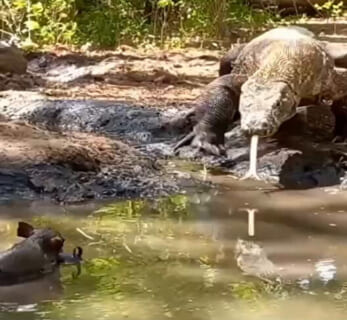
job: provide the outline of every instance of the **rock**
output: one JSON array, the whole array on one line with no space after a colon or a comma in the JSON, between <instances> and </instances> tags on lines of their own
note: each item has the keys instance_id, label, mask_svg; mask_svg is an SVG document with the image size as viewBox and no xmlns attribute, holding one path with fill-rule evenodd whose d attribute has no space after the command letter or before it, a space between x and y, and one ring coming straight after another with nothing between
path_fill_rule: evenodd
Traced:
<instances>
[{"instance_id":1,"label":"rock","mask_svg":"<svg viewBox=\"0 0 347 320\"><path fill-rule=\"evenodd\" d=\"M311 140L314 139L314 141L327 141L333 139L335 135L336 118L331 108L323 105L321 106L310 105L308 106L303 106L298 108L296 116L282 125L281 129L277 135L276 134L277 138L286 137L290 136L293 137L295 136L303 138L306 137Z\"/></svg>"},{"instance_id":2,"label":"rock","mask_svg":"<svg viewBox=\"0 0 347 320\"><path fill-rule=\"evenodd\" d=\"M347 128L346 124L347 118L347 103L344 103L344 101L339 101L335 103L334 103L332 107L333 111L334 112L336 116L336 120L335 135L336 136L344 141L347 137Z\"/></svg>"},{"instance_id":3,"label":"rock","mask_svg":"<svg viewBox=\"0 0 347 320\"><path fill-rule=\"evenodd\" d=\"M27 61L24 57L20 49L17 48L12 46L5 46L4 44L0 43L0 73L8 73L25 74L27 69Z\"/></svg>"}]
</instances>

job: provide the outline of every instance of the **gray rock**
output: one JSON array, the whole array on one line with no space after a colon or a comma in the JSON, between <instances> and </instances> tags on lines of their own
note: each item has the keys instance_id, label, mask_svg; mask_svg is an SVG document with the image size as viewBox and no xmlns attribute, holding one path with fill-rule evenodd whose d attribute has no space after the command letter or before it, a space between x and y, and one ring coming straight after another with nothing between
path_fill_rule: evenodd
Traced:
<instances>
[{"instance_id":1,"label":"gray rock","mask_svg":"<svg viewBox=\"0 0 347 320\"><path fill-rule=\"evenodd\" d=\"M23 54L21 50L13 46L6 46L3 42L1 43L0 44L0 73L11 73L22 74L26 73L28 63Z\"/></svg>"}]
</instances>

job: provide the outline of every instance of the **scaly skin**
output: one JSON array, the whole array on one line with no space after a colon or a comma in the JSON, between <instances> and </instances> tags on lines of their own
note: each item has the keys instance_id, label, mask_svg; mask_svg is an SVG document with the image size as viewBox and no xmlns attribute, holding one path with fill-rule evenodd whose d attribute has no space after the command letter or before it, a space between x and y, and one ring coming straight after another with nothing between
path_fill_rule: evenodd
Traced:
<instances>
[{"instance_id":1,"label":"scaly skin","mask_svg":"<svg viewBox=\"0 0 347 320\"><path fill-rule=\"evenodd\" d=\"M224 134L235 117L238 107L241 82L238 78L229 74L218 78L211 82L206 88L203 94L196 100L196 107L193 111L195 115L195 122L198 122L193 129L193 131L180 140L174 147L174 151L177 152L179 148L190 143L193 146L214 155L221 155L225 153L224 146Z\"/></svg>"},{"instance_id":2,"label":"scaly skin","mask_svg":"<svg viewBox=\"0 0 347 320\"><path fill-rule=\"evenodd\" d=\"M347 68L347 43L339 43L323 41L318 41L323 45L325 49L328 53L334 60L335 66L339 68ZM241 51L246 45L248 43L242 43L240 44L236 44L232 46L230 50L229 50L221 57L220 61L219 72L219 76L231 73L233 69L235 62Z\"/></svg>"},{"instance_id":3,"label":"scaly skin","mask_svg":"<svg viewBox=\"0 0 347 320\"><path fill-rule=\"evenodd\" d=\"M231 70L230 77L223 76L214 81L212 96L226 93L221 93L217 86L227 87L235 93L240 93L239 102L239 110L241 117L241 128L247 136L257 135L261 137L271 136L276 133L282 123L293 117L296 113L296 109L303 101L312 100L337 100L347 95L347 72L343 69L335 69L334 60L329 54L325 44L315 38L313 34L304 28L294 27L281 27L269 31L255 38L238 50L238 54L232 55L233 63ZM209 152L216 146L214 140L208 137L219 135L218 141L225 141L220 136L224 135L226 129L233 119L230 116L230 112L224 112L227 108L221 97L217 99L208 97L209 91L204 99L204 109L198 101L197 110L206 110L190 135L190 139L186 139L185 143L176 146L176 150L183 145L193 141L195 145L204 146L203 149ZM215 125L208 125L214 123L216 118L221 125L218 129ZM233 98L233 109L237 98ZM222 149L219 144L218 149Z\"/></svg>"},{"instance_id":4,"label":"scaly skin","mask_svg":"<svg viewBox=\"0 0 347 320\"><path fill-rule=\"evenodd\" d=\"M294 29L278 28L267 32L251 41L242 51L237 58L232 73L236 76L246 76L247 80L242 86L239 107L241 118L241 128L247 135L271 136L276 132L282 123L295 115L297 107L302 99L307 98L320 97L321 100L336 100L346 95L347 81L346 72L335 68L333 59L327 52L322 44L314 38L301 33Z\"/></svg>"},{"instance_id":5,"label":"scaly skin","mask_svg":"<svg viewBox=\"0 0 347 320\"><path fill-rule=\"evenodd\" d=\"M230 74L233 68L235 62L237 58L246 44L237 44L232 46L232 47L220 60L219 72L219 76L224 76L222 75Z\"/></svg>"}]
</instances>

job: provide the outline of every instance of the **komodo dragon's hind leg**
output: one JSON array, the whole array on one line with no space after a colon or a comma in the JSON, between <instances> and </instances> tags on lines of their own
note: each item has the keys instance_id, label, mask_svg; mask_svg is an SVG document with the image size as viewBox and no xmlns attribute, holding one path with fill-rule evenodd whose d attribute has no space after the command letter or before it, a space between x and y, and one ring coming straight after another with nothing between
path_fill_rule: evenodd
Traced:
<instances>
[{"instance_id":1,"label":"komodo dragon's hind leg","mask_svg":"<svg viewBox=\"0 0 347 320\"><path fill-rule=\"evenodd\" d=\"M234 118L238 108L239 96L239 91L238 86L234 85L236 82L231 74L229 74L218 78L209 84L206 88L205 92L197 100L196 113L200 114L198 122L193 129L193 131L188 134L174 146L174 152L177 153L179 148L188 144L199 149L218 156L224 154L225 154L224 141L224 135Z\"/></svg>"}]
</instances>

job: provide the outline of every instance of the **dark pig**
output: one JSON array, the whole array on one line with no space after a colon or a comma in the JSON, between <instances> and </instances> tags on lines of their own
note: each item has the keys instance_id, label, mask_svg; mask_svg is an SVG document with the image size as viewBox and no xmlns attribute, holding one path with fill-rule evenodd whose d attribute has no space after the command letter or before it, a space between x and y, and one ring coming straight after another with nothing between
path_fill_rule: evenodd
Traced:
<instances>
[{"instance_id":1,"label":"dark pig","mask_svg":"<svg viewBox=\"0 0 347 320\"><path fill-rule=\"evenodd\" d=\"M28 223L22 222L18 222L17 236L25 238L24 240L14 245L10 248L0 254L0 285L8 285L37 279L47 274L53 273L59 264L59 256L62 252L63 245L65 240L60 233L50 228L36 229Z\"/></svg>"}]
</instances>

